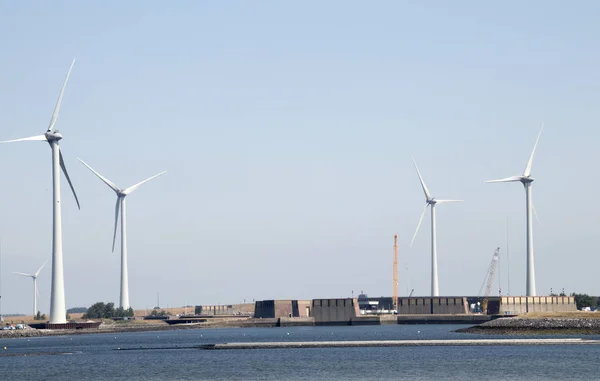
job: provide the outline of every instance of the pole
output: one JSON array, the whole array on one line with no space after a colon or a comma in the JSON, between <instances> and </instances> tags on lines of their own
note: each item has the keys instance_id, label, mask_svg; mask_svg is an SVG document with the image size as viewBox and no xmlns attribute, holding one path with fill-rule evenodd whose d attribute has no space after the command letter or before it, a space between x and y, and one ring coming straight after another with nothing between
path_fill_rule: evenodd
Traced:
<instances>
[{"instance_id":1,"label":"pole","mask_svg":"<svg viewBox=\"0 0 600 381\"><path fill-rule=\"evenodd\" d=\"M437 256L436 228L435 204L431 204L431 238L432 258L431 289L431 296L435 297L439 296L438 271Z\"/></svg>"},{"instance_id":2,"label":"pole","mask_svg":"<svg viewBox=\"0 0 600 381\"><path fill-rule=\"evenodd\" d=\"M527 236L527 269L526 296L537 296L536 291L536 286L534 264L533 234L532 219L532 194L531 183L526 183L525 186L526 194Z\"/></svg>"},{"instance_id":3,"label":"pole","mask_svg":"<svg viewBox=\"0 0 600 381\"><path fill-rule=\"evenodd\" d=\"M392 305L392 309L398 311L398 272L398 244L397 242L398 236L396 233L394 236L394 241L393 264L393 274Z\"/></svg>"},{"instance_id":4,"label":"pole","mask_svg":"<svg viewBox=\"0 0 600 381\"><path fill-rule=\"evenodd\" d=\"M510 271L509 252L509 227L508 218L507 216L506 223L506 250L507 262L507 266L508 294L506 295L511 295L510 286Z\"/></svg>"},{"instance_id":5,"label":"pole","mask_svg":"<svg viewBox=\"0 0 600 381\"><path fill-rule=\"evenodd\" d=\"M1 246L2 242L1 241L1 236L0 238L0 323L4 321L4 319L2 313L2 308L1 304L2 300L2 274L1 255Z\"/></svg>"}]
</instances>

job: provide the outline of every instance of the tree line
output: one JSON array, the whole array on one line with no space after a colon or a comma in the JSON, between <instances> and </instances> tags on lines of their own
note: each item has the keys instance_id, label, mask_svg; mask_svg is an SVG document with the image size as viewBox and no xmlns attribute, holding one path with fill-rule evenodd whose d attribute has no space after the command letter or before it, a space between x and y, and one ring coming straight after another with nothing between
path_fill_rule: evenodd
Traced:
<instances>
[{"instance_id":1,"label":"tree line","mask_svg":"<svg viewBox=\"0 0 600 381\"><path fill-rule=\"evenodd\" d=\"M134 317L134 312L132 308L124 309L121 307L115 308L113 302L106 303L102 302L97 302L87 309L87 312L81 317L85 319L100 318L129 317Z\"/></svg>"}]
</instances>

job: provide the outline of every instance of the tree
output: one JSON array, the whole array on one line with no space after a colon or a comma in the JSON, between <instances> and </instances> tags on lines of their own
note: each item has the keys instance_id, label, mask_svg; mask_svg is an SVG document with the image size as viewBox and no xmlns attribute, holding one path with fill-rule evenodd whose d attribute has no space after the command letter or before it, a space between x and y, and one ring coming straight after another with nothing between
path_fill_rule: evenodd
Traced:
<instances>
[{"instance_id":1,"label":"tree","mask_svg":"<svg viewBox=\"0 0 600 381\"><path fill-rule=\"evenodd\" d=\"M114 316L117 317L132 317L134 316L134 312L132 308L130 307L126 310L122 308L124 307L120 307L116 309Z\"/></svg>"},{"instance_id":2,"label":"tree","mask_svg":"<svg viewBox=\"0 0 600 381\"><path fill-rule=\"evenodd\" d=\"M168 315L166 311L162 310L159 311L158 309L153 309L151 313L150 312L150 316L166 316Z\"/></svg>"},{"instance_id":3,"label":"tree","mask_svg":"<svg viewBox=\"0 0 600 381\"><path fill-rule=\"evenodd\" d=\"M82 317L86 319L95 318L102 318L104 317L105 307L105 303L101 302L98 302L89 307L87 311Z\"/></svg>"},{"instance_id":4,"label":"tree","mask_svg":"<svg viewBox=\"0 0 600 381\"><path fill-rule=\"evenodd\" d=\"M134 312L132 308L125 310L121 307L115 309L113 302L106 303L102 302L97 302L87 309L87 312L82 317L86 319L95 318L102 318L125 317L134 317Z\"/></svg>"},{"instance_id":5,"label":"tree","mask_svg":"<svg viewBox=\"0 0 600 381\"><path fill-rule=\"evenodd\" d=\"M46 320L46 316L45 314L41 314L41 313L39 310L35 316L34 315L34 320L39 321L41 321Z\"/></svg>"},{"instance_id":6,"label":"tree","mask_svg":"<svg viewBox=\"0 0 600 381\"><path fill-rule=\"evenodd\" d=\"M598 299L599 298L590 296L587 294L579 294L573 293L570 295L574 297L577 309L580 310L585 307L593 307L597 305L598 303Z\"/></svg>"},{"instance_id":7,"label":"tree","mask_svg":"<svg viewBox=\"0 0 600 381\"><path fill-rule=\"evenodd\" d=\"M86 313L88 309L87 307L75 307L67 310L67 313Z\"/></svg>"}]
</instances>

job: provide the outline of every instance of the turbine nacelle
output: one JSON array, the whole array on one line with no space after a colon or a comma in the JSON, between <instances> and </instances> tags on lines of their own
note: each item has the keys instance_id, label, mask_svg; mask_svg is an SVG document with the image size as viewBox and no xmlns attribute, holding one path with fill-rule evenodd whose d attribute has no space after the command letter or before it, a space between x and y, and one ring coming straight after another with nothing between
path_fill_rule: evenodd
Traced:
<instances>
[{"instance_id":1,"label":"turbine nacelle","mask_svg":"<svg viewBox=\"0 0 600 381\"><path fill-rule=\"evenodd\" d=\"M530 176L512 176L510 177L501 179L493 180L486 181L486 183L493 183L512 182L520 182L526 185L533 182L534 180L535 179Z\"/></svg>"},{"instance_id":2,"label":"turbine nacelle","mask_svg":"<svg viewBox=\"0 0 600 381\"><path fill-rule=\"evenodd\" d=\"M55 141L59 141L64 138L63 137L62 134L59 133L57 129L56 131L52 132L53 131L47 131L44 136L45 136L47 141L50 142Z\"/></svg>"}]
</instances>

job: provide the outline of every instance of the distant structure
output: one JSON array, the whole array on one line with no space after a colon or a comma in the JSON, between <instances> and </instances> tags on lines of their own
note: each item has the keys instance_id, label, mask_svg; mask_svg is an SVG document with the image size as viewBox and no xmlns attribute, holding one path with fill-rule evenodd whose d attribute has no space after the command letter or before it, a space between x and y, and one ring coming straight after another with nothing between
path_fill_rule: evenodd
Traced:
<instances>
[{"instance_id":1,"label":"distant structure","mask_svg":"<svg viewBox=\"0 0 600 381\"><path fill-rule=\"evenodd\" d=\"M483 299L481 303L481 309L484 314L488 314L488 299L490 295L493 282L496 270L498 265L499 259L499 252L501 248L497 247L494 253L492 260L490 264L482 285L482 289L480 291L480 296L483 291Z\"/></svg>"},{"instance_id":2,"label":"distant structure","mask_svg":"<svg viewBox=\"0 0 600 381\"><path fill-rule=\"evenodd\" d=\"M392 306L393 310L398 310L398 289L399 285L398 276L398 246L397 242L398 236L396 233L394 236L394 245L393 262L392 295Z\"/></svg>"},{"instance_id":3,"label":"distant structure","mask_svg":"<svg viewBox=\"0 0 600 381\"><path fill-rule=\"evenodd\" d=\"M542 124L526 167L522 175L520 176L514 176L502 179L486 181L487 183L510 182L521 182L524 186L526 194L526 224L527 258L526 296L536 296L536 289L534 263L533 236L532 219L532 215L535 210L533 206L532 199L531 187L534 180L531 176L532 163L536 148L544 126Z\"/></svg>"},{"instance_id":4,"label":"distant structure","mask_svg":"<svg viewBox=\"0 0 600 381\"><path fill-rule=\"evenodd\" d=\"M42 135L0 142L3 143L25 141L45 141L50 145L52 152L52 173L53 195L53 221L52 256L52 278L51 295L49 319L50 324L66 324L66 314L64 284L62 240L62 221L60 197L60 171L62 170L73 193L79 209L79 202L65 165L61 151L59 147L59 141L64 137L54 128L58 117L64 91L74 64L75 60L73 60L65 79L46 133Z\"/></svg>"},{"instance_id":5,"label":"distant structure","mask_svg":"<svg viewBox=\"0 0 600 381\"><path fill-rule=\"evenodd\" d=\"M33 274L29 274L25 273L15 272L13 273L15 274L23 276L30 277L33 279L33 316L37 316L36 315L38 311L37 306L37 298L39 295L37 284L37 279L39 275L39 274L47 262L47 261Z\"/></svg>"},{"instance_id":6,"label":"distant structure","mask_svg":"<svg viewBox=\"0 0 600 381\"><path fill-rule=\"evenodd\" d=\"M439 296L438 274L437 257L436 223L435 206L438 204L456 202L460 202L463 200L437 200L431 196L429 191L425 184L423 179L417 166L416 161L412 158L415 167L422 187L426 198L426 204L417 226L415 233L411 242L410 247L413 244L422 222L428 207L431 207L431 245L432 259L431 282L431 295L435 297Z\"/></svg>"},{"instance_id":7,"label":"distant structure","mask_svg":"<svg viewBox=\"0 0 600 381\"><path fill-rule=\"evenodd\" d=\"M124 309L130 309L128 287L127 245L126 224L126 196L128 195L137 189L143 184L165 173L167 171L163 171L130 187L122 189L118 187L112 182L98 173L91 167L82 160L78 158L79 161L84 165L101 180L116 193L117 197L115 212L115 221L113 239L112 251L114 251L119 213L121 210L121 271L120 294L120 306Z\"/></svg>"}]
</instances>

